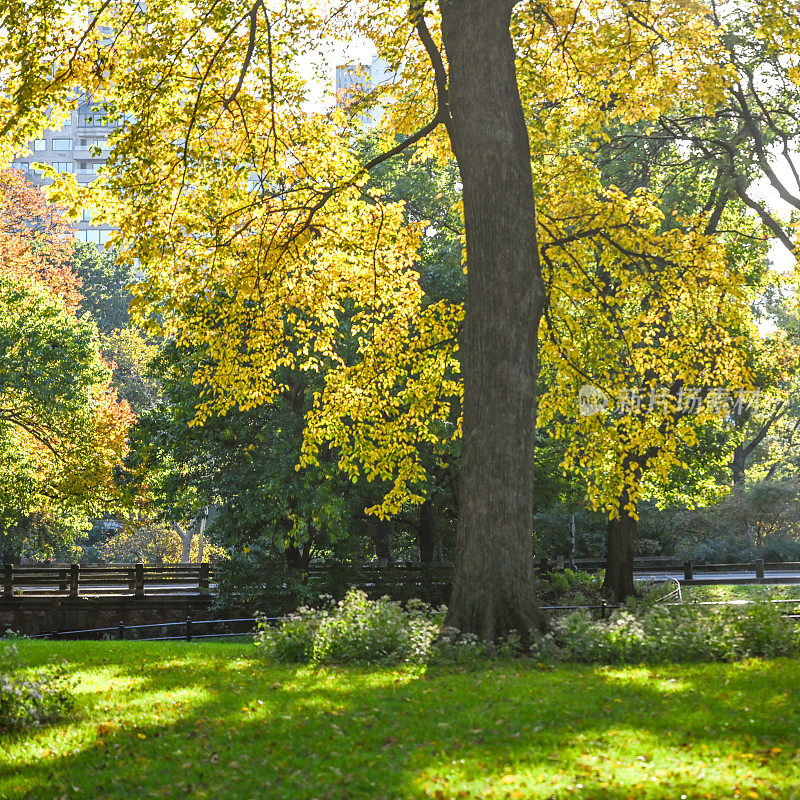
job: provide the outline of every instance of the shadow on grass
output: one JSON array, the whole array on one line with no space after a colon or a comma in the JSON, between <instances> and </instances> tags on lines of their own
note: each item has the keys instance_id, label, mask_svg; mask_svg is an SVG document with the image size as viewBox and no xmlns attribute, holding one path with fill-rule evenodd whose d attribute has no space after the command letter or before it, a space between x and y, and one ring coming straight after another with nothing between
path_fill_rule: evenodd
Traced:
<instances>
[{"instance_id":1,"label":"shadow on grass","mask_svg":"<svg viewBox=\"0 0 800 800\"><path fill-rule=\"evenodd\" d=\"M159 646L108 642L105 649L65 645L62 652L87 678L83 718L62 727L10 741L7 755L0 750L0 797L4 800L74 798L211 798L222 800L274 800L505 797L514 799L583 797L595 800L764 797L786 800L800 796L800 706L800 678L795 661L749 662L743 664L621 668L565 666L544 670L528 662L503 662L467 670L436 668L421 676L390 669L316 670L266 665L249 657L253 648L231 645ZM113 686L92 685L87 677L100 667Z\"/></svg>"}]
</instances>

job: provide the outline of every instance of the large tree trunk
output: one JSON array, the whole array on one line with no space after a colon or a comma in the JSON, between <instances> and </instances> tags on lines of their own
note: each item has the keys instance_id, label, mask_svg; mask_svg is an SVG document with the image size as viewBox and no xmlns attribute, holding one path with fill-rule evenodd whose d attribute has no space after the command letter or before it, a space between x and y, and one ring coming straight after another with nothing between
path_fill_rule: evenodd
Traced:
<instances>
[{"instance_id":1,"label":"large tree trunk","mask_svg":"<svg viewBox=\"0 0 800 800\"><path fill-rule=\"evenodd\" d=\"M461 352L464 387L462 468L455 573L447 624L491 642L514 628L526 639L533 629L541 628L542 618L536 602L532 552L533 468L538 328L545 297L538 256L528 137L516 80L515 55L509 31L511 0L449 0L441 3L443 41L449 66L449 135L459 166L463 188L468 274L468 296Z\"/></svg>"},{"instance_id":2,"label":"large tree trunk","mask_svg":"<svg viewBox=\"0 0 800 800\"><path fill-rule=\"evenodd\" d=\"M607 557L605 578L602 589L605 595L616 602L624 601L628 597L634 596L635 592L633 571L634 567L634 548L637 529L637 521L625 508L627 501L627 493L620 500L619 511L620 517L609 521L607 531Z\"/></svg>"}]
</instances>

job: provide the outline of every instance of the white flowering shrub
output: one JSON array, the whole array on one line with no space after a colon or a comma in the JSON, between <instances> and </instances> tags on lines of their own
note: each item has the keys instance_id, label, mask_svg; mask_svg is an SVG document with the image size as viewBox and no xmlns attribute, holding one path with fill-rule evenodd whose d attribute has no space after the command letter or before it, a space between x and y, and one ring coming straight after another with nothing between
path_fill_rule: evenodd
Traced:
<instances>
[{"instance_id":1,"label":"white flowering shrub","mask_svg":"<svg viewBox=\"0 0 800 800\"><path fill-rule=\"evenodd\" d=\"M427 661L441 625L441 612L435 612L420 601L410 601L405 609L401 604L386 597L371 601L363 591L351 589L342 601L328 608L315 609L301 608L296 613L283 618L277 627L270 628L264 620L260 621L256 641L268 657L283 662L311 662L321 664L366 663L390 664L401 663L423 663Z\"/></svg>"},{"instance_id":2,"label":"white flowering shrub","mask_svg":"<svg viewBox=\"0 0 800 800\"><path fill-rule=\"evenodd\" d=\"M768 603L758 603L749 606L706 608L690 605L679 607L655 606L634 611L626 609L615 612L608 620L595 620L586 612L577 612L552 622L550 633L534 642L532 656L557 660L607 664L703 661L730 661L750 657L770 657L794 655L800 652L800 635L794 622L782 616L775 606Z\"/></svg>"},{"instance_id":3,"label":"white flowering shrub","mask_svg":"<svg viewBox=\"0 0 800 800\"><path fill-rule=\"evenodd\" d=\"M447 626L442 628L439 636L434 644L432 652L433 660L439 662L462 663L471 661L486 653L485 645L478 637L470 633L463 633L456 628Z\"/></svg>"},{"instance_id":4,"label":"white flowering shrub","mask_svg":"<svg viewBox=\"0 0 800 800\"><path fill-rule=\"evenodd\" d=\"M73 687L64 665L52 665L30 672L23 672L17 648L13 642L0 643L0 735L13 731L41 726L67 715L74 707Z\"/></svg>"}]
</instances>

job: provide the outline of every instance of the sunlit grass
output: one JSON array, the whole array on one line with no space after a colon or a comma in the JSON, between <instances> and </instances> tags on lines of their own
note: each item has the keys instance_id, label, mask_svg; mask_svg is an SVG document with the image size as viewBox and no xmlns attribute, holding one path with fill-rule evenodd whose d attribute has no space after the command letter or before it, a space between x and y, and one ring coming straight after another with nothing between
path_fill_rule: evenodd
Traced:
<instances>
[{"instance_id":1,"label":"sunlit grass","mask_svg":"<svg viewBox=\"0 0 800 800\"><path fill-rule=\"evenodd\" d=\"M258 659L251 644L56 643L22 642L19 649L29 664L57 656L67 658L79 682L79 714L67 723L0 743L0 798L37 800L169 797L223 800L453 798L589 798L597 800L708 798L800 798L800 663L793 661L619 668L560 665L552 668L525 661L481 663L464 668L406 669L377 668L317 669L266 665Z\"/></svg>"},{"instance_id":2,"label":"sunlit grass","mask_svg":"<svg viewBox=\"0 0 800 800\"><path fill-rule=\"evenodd\" d=\"M682 590L683 601L725 602L739 600L759 600L800 599L800 584L741 584L733 585L684 586Z\"/></svg>"}]
</instances>

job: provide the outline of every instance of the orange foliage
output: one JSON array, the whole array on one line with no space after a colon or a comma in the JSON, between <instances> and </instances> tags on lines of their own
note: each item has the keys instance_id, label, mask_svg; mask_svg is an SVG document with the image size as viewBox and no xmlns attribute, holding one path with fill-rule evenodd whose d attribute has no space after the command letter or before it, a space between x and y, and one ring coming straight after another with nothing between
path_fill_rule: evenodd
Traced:
<instances>
[{"instance_id":1,"label":"orange foliage","mask_svg":"<svg viewBox=\"0 0 800 800\"><path fill-rule=\"evenodd\" d=\"M48 203L40 190L30 184L20 172L12 170L0 171L0 269L15 279L26 278L35 280L63 299L68 310L75 312L80 302L81 278L72 270L73 229L57 207Z\"/></svg>"}]
</instances>

